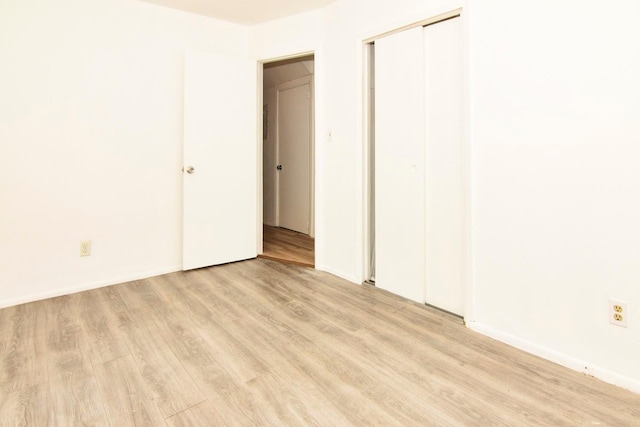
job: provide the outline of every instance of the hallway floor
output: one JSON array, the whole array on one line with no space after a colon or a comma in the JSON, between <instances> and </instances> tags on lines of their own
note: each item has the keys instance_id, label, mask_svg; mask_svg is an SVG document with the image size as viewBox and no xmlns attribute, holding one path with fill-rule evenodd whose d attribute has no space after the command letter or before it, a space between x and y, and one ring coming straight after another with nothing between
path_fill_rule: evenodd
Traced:
<instances>
[{"instance_id":1,"label":"hallway floor","mask_svg":"<svg viewBox=\"0 0 640 427\"><path fill-rule=\"evenodd\" d=\"M263 230L263 239L264 243L263 252L259 257L262 258L274 260L302 266L311 267L315 267L314 239L307 235L287 229L264 225Z\"/></svg>"}]
</instances>

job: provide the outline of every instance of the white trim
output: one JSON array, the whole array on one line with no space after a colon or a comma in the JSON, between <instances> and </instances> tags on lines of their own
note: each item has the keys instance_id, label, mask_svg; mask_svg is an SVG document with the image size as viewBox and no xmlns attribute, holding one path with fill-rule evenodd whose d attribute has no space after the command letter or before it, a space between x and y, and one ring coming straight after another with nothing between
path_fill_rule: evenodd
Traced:
<instances>
[{"instance_id":1,"label":"white trim","mask_svg":"<svg viewBox=\"0 0 640 427\"><path fill-rule=\"evenodd\" d=\"M465 196L465 219L464 230L466 239L465 254L465 263L463 272L465 305L464 310L464 318L466 322L475 321L475 291L473 271L473 229L473 172L471 132L471 125L472 121L470 96L471 92L470 51L470 29L469 13L464 13L460 8L460 13L462 37L462 74L463 96L463 151Z\"/></svg>"},{"instance_id":2,"label":"white trim","mask_svg":"<svg viewBox=\"0 0 640 427\"><path fill-rule=\"evenodd\" d=\"M316 164L315 157L315 82L314 75L311 75L310 84L310 95L311 99L310 106L310 168L309 172L310 174L310 222L309 226L310 230L309 236L315 239L315 186L316 182L315 175L316 171L315 168ZM314 72L315 70L315 58L314 60Z\"/></svg>"},{"instance_id":3,"label":"white trim","mask_svg":"<svg viewBox=\"0 0 640 427\"><path fill-rule=\"evenodd\" d=\"M462 15L462 8L459 8L432 16L428 18L417 21L401 26L399 26L390 30L382 31L372 36L367 37L362 41L366 44L373 42L377 39L385 37L407 30L417 27L430 25L449 19Z\"/></svg>"},{"instance_id":4,"label":"white trim","mask_svg":"<svg viewBox=\"0 0 640 427\"><path fill-rule=\"evenodd\" d=\"M316 262L316 269L320 271L326 272L345 280L354 284L362 285L362 281L358 278L351 274L346 273L340 270L334 269L330 267L323 265L319 265Z\"/></svg>"},{"instance_id":5,"label":"white trim","mask_svg":"<svg viewBox=\"0 0 640 427\"><path fill-rule=\"evenodd\" d=\"M258 62L256 75L257 81L256 87L257 89L257 118L256 135L257 141L256 164L257 169L256 178L256 191L258 200L256 206L256 251L257 255L261 255L264 251L263 242L264 238L263 233L264 198L263 167L264 150L263 129L264 124L263 120L264 92L263 86L264 78L263 74L264 70L264 63Z\"/></svg>"},{"instance_id":6,"label":"white trim","mask_svg":"<svg viewBox=\"0 0 640 427\"><path fill-rule=\"evenodd\" d=\"M628 377L582 360L557 351L527 340L493 328L487 325L476 322L465 322L468 328L483 335L490 337L506 344L573 370L589 375L611 384L627 389L636 393L640 393L640 381Z\"/></svg>"},{"instance_id":7,"label":"white trim","mask_svg":"<svg viewBox=\"0 0 640 427\"><path fill-rule=\"evenodd\" d=\"M373 226L370 222L372 210L372 203L370 195L371 189L371 176L373 172L370 163L372 149L371 114L371 83L372 55L373 49L371 43L362 43L363 50L362 55L364 66L363 74L362 97L362 108L364 120L362 122L363 148L362 146L363 164L362 196L363 204L363 222L362 226L363 238L362 240L363 244L362 250L363 258L362 273L363 281L369 281L372 277L371 261L372 251L375 255L375 247L372 248L371 234L370 231Z\"/></svg>"},{"instance_id":8,"label":"white trim","mask_svg":"<svg viewBox=\"0 0 640 427\"><path fill-rule=\"evenodd\" d=\"M310 56L314 56L314 63L315 61L315 51L312 50L310 51L301 52L288 55L284 55L279 57L258 60L259 63L263 64L268 64L292 59L296 59L305 57ZM314 68L315 70L315 63Z\"/></svg>"},{"instance_id":9,"label":"white trim","mask_svg":"<svg viewBox=\"0 0 640 427\"><path fill-rule=\"evenodd\" d=\"M325 158L324 151L326 148L326 141L323 137L327 128L326 118L326 114L318 114L324 111L326 91L325 87L326 77L326 72L324 69L325 59L324 52L320 47L314 51L314 77L313 81L314 97L314 104L313 108L314 114L314 125L313 129L314 133L314 189L314 239L315 245L314 250L316 266L324 263L325 257L324 244L325 238L324 199L322 173L329 173L319 165L325 165Z\"/></svg>"},{"instance_id":10,"label":"white trim","mask_svg":"<svg viewBox=\"0 0 640 427\"><path fill-rule=\"evenodd\" d=\"M128 282L180 271L182 271L182 265L178 264L170 267L147 271L93 282L86 284L56 290L47 292L32 294L12 299L0 301L0 308L4 308L26 303L67 295L80 292L104 287Z\"/></svg>"}]
</instances>

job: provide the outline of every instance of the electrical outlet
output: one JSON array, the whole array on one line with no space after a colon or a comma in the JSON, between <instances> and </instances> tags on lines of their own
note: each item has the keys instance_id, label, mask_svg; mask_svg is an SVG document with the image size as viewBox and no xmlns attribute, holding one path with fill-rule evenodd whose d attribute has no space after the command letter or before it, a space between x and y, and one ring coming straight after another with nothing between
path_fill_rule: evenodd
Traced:
<instances>
[{"instance_id":1,"label":"electrical outlet","mask_svg":"<svg viewBox=\"0 0 640 427\"><path fill-rule=\"evenodd\" d=\"M620 300L610 299L609 302L609 323L626 328L628 327L628 319L629 315L626 302L618 301Z\"/></svg>"},{"instance_id":2,"label":"electrical outlet","mask_svg":"<svg viewBox=\"0 0 640 427\"><path fill-rule=\"evenodd\" d=\"M80 255L81 257L90 256L91 254L91 240L85 240L80 242Z\"/></svg>"}]
</instances>

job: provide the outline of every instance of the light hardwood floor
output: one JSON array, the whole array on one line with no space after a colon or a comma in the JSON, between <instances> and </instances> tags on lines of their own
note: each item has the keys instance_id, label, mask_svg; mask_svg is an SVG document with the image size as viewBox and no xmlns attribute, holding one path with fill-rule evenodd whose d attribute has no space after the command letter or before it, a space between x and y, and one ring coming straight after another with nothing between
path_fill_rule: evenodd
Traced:
<instances>
[{"instance_id":1,"label":"light hardwood floor","mask_svg":"<svg viewBox=\"0 0 640 427\"><path fill-rule=\"evenodd\" d=\"M459 319L368 286L359 286L311 269L261 259L165 275L0 310L0 426L95 425L127 426L310 425L333 426L443 426L528 425L555 426L597 425L628 426L640 425L640 396L524 353L465 329Z\"/></svg>"},{"instance_id":2,"label":"light hardwood floor","mask_svg":"<svg viewBox=\"0 0 640 427\"><path fill-rule=\"evenodd\" d=\"M286 229L264 225L263 230L263 254L259 255L262 258L275 260L303 266L311 267L315 267L314 244L314 239L307 235Z\"/></svg>"}]
</instances>

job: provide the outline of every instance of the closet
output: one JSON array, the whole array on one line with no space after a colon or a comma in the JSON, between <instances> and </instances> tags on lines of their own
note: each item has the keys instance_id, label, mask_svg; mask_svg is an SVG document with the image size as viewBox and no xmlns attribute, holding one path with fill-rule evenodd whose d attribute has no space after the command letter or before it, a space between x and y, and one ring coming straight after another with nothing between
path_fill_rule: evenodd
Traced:
<instances>
[{"instance_id":1,"label":"closet","mask_svg":"<svg viewBox=\"0 0 640 427\"><path fill-rule=\"evenodd\" d=\"M466 257L467 166L464 139L463 59L462 54L461 17L455 17L394 33L377 39L370 47L370 119L373 123L370 133L370 215L370 275L376 286L418 302L432 305L461 316L464 312L464 280Z\"/></svg>"}]
</instances>

